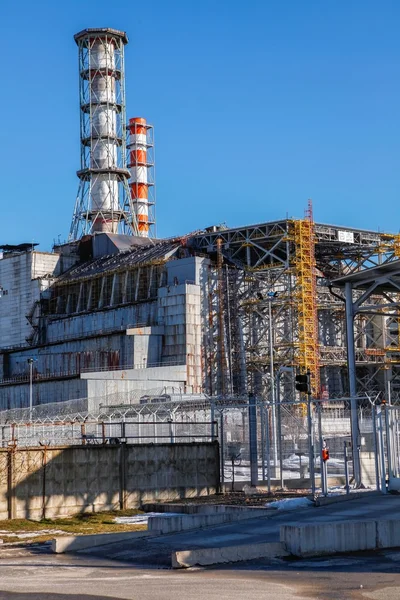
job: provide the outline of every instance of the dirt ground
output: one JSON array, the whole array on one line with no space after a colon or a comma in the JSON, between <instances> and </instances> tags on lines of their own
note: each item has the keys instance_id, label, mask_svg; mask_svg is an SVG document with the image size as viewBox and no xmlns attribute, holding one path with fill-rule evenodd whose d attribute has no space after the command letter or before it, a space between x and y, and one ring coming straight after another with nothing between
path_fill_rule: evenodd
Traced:
<instances>
[{"instance_id":1,"label":"dirt ground","mask_svg":"<svg viewBox=\"0 0 400 600\"><path fill-rule=\"evenodd\" d=\"M246 506L263 506L268 502L272 502L280 499L307 496L304 490L292 490L289 492L281 492L269 493L258 489L257 492L251 493L246 493L242 491L211 495L192 498L188 498L177 501L171 502L171 504L208 504Z\"/></svg>"}]
</instances>

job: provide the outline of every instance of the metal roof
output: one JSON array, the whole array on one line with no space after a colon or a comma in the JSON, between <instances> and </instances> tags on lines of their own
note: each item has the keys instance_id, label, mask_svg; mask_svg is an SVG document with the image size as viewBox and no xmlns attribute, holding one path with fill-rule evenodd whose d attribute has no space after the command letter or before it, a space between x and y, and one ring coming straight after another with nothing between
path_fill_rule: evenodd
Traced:
<instances>
[{"instance_id":1,"label":"metal roof","mask_svg":"<svg viewBox=\"0 0 400 600\"><path fill-rule=\"evenodd\" d=\"M8 244L0 245L0 250L4 251L5 252L25 252L35 249L33 248L37 246L40 244L31 242L29 243L23 243L15 245Z\"/></svg>"},{"instance_id":2,"label":"metal roof","mask_svg":"<svg viewBox=\"0 0 400 600\"><path fill-rule=\"evenodd\" d=\"M82 263L75 266L58 278L57 283L69 283L73 281L97 276L108 272L112 272L135 266L139 266L149 264L155 261L162 261L170 259L181 245L179 241L162 241L151 245L135 247L121 253L105 256Z\"/></svg>"},{"instance_id":3,"label":"metal roof","mask_svg":"<svg viewBox=\"0 0 400 600\"><path fill-rule=\"evenodd\" d=\"M358 289L367 288L375 281L382 279L382 283L379 287L383 289L390 288L390 285L384 283L391 277L400 277L400 260L395 260L385 264L370 268L348 275L333 280L332 283L335 287L342 287L348 282L352 283L354 287L357 287Z\"/></svg>"},{"instance_id":4,"label":"metal roof","mask_svg":"<svg viewBox=\"0 0 400 600\"><path fill-rule=\"evenodd\" d=\"M111 28L87 28L74 35L75 40L77 43L79 39L89 37L98 37L113 36L120 37L125 45L128 43L128 38L126 32L119 30Z\"/></svg>"}]
</instances>

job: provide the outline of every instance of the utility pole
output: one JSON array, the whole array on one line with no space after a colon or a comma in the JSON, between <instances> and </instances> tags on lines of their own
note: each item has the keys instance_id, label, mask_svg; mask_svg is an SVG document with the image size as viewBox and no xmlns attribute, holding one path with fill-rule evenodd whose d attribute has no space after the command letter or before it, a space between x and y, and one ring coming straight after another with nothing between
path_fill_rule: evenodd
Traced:
<instances>
[{"instance_id":1,"label":"utility pole","mask_svg":"<svg viewBox=\"0 0 400 600\"><path fill-rule=\"evenodd\" d=\"M27 361L29 365L29 422L32 422L33 402L33 364L35 359L31 357L27 359Z\"/></svg>"},{"instance_id":2,"label":"utility pole","mask_svg":"<svg viewBox=\"0 0 400 600\"><path fill-rule=\"evenodd\" d=\"M275 388L274 361L273 335L272 312L272 302L278 293L275 292L268 292L268 307L269 339L270 369L271 402L272 411L271 412L272 445L273 455L273 477L277 478L278 465L277 428L277 412ZM267 468L271 468L269 464Z\"/></svg>"}]
</instances>

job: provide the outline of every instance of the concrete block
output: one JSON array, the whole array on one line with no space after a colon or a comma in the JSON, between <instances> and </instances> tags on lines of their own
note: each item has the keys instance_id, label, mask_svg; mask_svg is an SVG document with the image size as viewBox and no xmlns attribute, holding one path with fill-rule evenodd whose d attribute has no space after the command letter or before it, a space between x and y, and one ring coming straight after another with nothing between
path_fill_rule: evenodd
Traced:
<instances>
[{"instance_id":1,"label":"concrete block","mask_svg":"<svg viewBox=\"0 0 400 600\"><path fill-rule=\"evenodd\" d=\"M376 521L358 521L328 522L312 525L285 525L280 528L280 540L285 546L288 552L293 555L302 557L307 556L330 554L355 551L367 550L376 548Z\"/></svg>"},{"instance_id":2,"label":"concrete block","mask_svg":"<svg viewBox=\"0 0 400 600\"><path fill-rule=\"evenodd\" d=\"M283 544L278 542L271 543L247 544L235 546L197 549L173 552L171 556L172 568L185 568L197 565L209 565L236 562L251 560L258 558L274 558L287 556L288 554Z\"/></svg>"},{"instance_id":3,"label":"concrete block","mask_svg":"<svg viewBox=\"0 0 400 600\"><path fill-rule=\"evenodd\" d=\"M236 520L241 520L244 518L254 518L260 516L271 516L271 512L270 509L256 506L251 506L208 504L192 504L170 503L151 503L142 505L142 509L146 512L171 513L178 513L191 515L196 514L207 514L212 515L224 513L234 514Z\"/></svg>"},{"instance_id":4,"label":"concrete block","mask_svg":"<svg viewBox=\"0 0 400 600\"><path fill-rule=\"evenodd\" d=\"M173 514L173 507L170 508L171 514L166 513L162 516L150 516L148 520L148 531L158 531L164 534L213 526L223 523L230 523L258 517L270 517L270 511L259 509L255 511L249 510L234 510L237 507L226 507L222 506L208 507L204 506L198 513L194 512L190 514ZM233 510L226 510L230 508ZM180 512L178 508L177 512Z\"/></svg>"},{"instance_id":5,"label":"concrete block","mask_svg":"<svg viewBox=\"0 0 400 600\"><path fill-rule=\"evenodd\" d=\"M399 492L400 490L400 478L398 477L390 477L389 479L388 490L391 492Z\"/></svg>"},{"instance_id":6,"label":"concrete block","mask_svg":"<svg viewBox=\"0 0 400 600\"><path fill-rule=\"evenodd\" d=\"M376 522L377 528L377 548L387 548L400 547L400 520L380 520Z\"/></svg>"},{"instance_id":7,"label":"concrete block","mask_svg":"<svg viewBox=\"0 0 400 600\"><path fill-rule=\"evenodd\" d=\"M53 553L71 553L96 547L118 542L122 542L131 539L146 537L156 535L156 532L142 531L130 531L126 532L99 534L72 536L64 536L53 539L51 548Z\"/></svg>"}]
</instances>

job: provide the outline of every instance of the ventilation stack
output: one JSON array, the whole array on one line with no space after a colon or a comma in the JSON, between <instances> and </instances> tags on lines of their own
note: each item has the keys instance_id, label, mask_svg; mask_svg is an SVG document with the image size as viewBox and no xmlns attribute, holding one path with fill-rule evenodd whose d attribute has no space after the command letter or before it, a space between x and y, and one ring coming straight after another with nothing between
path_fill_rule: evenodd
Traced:
<instances>
[{"instance_id":1,"label":"ventilation stack","mask_svg":"<svg viewBox=\"0 0 400 600\"><path fill-rule=\"evenodd\" d=\"M136 219L132 209L128 182L130 175L126 162L126 129L124 53L124 47L128 42L125 32L107 28L102 29L85 29L74 36L79 52L81 168L77 173L80 183L70 233L70 239L78 239L84 235L99 232L138 234Z\"/></svg>"},{"instance_id":2,"label":"ventilation stack","mask_svg":"<svg viewBox=\"0 0 400 600\"><path fill-rule=\"evenodd\" d=\"M155 224L154 211L155 200L154 187L154 136L153 127L147 123L145 118L137 117L129 120L128 129L129 135L128 146L128 166L130 170L131 179L129 183L132 206L135 214L138 228L139 236L144 237L155 237L155 233L154 228Z\"/></svg>"}]
</instances>

